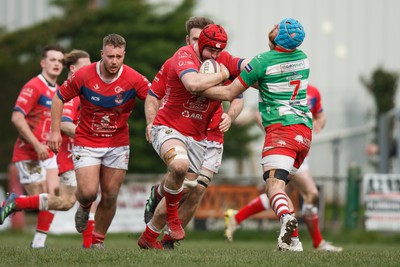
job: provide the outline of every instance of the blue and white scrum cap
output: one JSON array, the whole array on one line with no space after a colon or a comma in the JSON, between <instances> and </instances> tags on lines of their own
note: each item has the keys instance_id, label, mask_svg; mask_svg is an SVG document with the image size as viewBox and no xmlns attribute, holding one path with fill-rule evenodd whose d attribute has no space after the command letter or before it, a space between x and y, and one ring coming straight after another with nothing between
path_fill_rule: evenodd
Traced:
<instances>
[{"instance_id":1,"label":"blue and white scrum cap","mask_svg":"<svg viewBox=\"0 0 400 267\"><path fill-rule=\"evenodd\" d=\"M291 50L292 50L300 46L303 41L305 37L305 32L303 26L296 20L292 18L284 18L279 24L278 34L275 39L274 42L278 45L286 49Z\"/></svg>"}]
</instances>

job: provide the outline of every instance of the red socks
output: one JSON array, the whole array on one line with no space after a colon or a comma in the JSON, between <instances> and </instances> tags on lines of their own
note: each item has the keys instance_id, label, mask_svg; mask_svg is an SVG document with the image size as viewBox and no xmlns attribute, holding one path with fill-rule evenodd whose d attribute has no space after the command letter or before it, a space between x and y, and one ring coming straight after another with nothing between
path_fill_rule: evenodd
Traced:
<instances>
[{"instance_id":1,"label":"red socks","mask_svg":"<svg viewBox=\"0 0 400 267\"><path fill-rule=\"evenodd\" d=\"M86 248L90 248L92 243L92 236L94 229L94 220L88 220L87 226L85 230L84 230L82 234L83 242L83 247Z\"/></svg>"},{"instance_id":2,"label":"red socks","mask_svg":"<svg viewBox=\"0 0 400 267\"><path fill-rule=\"evenodd\" d=\"M38 215L37 230L38 231L45 233L47 233L49 230L55 214L49 211L39 211Z\"/></svg>"},{"instance_id":3,"label":"red socks","mask_svg":"<svg viewBox=\"0 0 400 267\"><path fill-rule=\"evenodd\" d=\"M258 197L254 199L246 205L239 210L235 217L237 224L241 224L240 223L248 218L253 215L263 211L265 210L265 208L263 204L260 196L258 196Z\"/></svg>"},{"instance_id":4,"label":"red socks","mask_svg":"<svg viewBox=\"0 0 400 267\"><path fill-rule=\"evenodd\" d=\"M320 243L323 239L319 228L319 222L318 213L314 214L305 214L303 217L306 224L309 232L313 241L313 244L316 249Z\"/></svg>"},{"instance_id":5,"label":"red socks","mask_svg":"<svg viewBox=\"0 0 400 267\"><path fill-rule=\"evenodd\" d=\"M92 244L103 243L104 243L104 238L105 240L106 235L98 233L93 231L92 234Z\"/></svg>"},{"instance_id":6,"label":"red socks","mask_svg":"<svg viewBox=\"0 0 400 267\"><path fill-rule=\"evenodd\" d=\"M34 210L39 210L39 195L35 195L31 196L24 196L16 198L15 200L17 208L17 209L21 210L25 210L29 209Z\"/></svg>"},{"instance_id":7,"label":"red socks","mask_svg":"<svg viewBox=\"0 0 400 267\"><path fill-rule=\"evenodd\" d=\"M166 202L166 214L167 220L174 217L179 218L178 213L178 209L180 200L182 195L182 191L177 194L172 194L166 191L165 190L164 195Z\"/></svg>"}]
</instances>

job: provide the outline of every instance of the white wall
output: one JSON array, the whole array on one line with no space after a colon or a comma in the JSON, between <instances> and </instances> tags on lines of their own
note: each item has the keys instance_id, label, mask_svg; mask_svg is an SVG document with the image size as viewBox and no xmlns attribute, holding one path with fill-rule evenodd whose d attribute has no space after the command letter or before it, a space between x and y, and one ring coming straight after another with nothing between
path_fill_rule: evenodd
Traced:
<instances>
[{"instance_id":1,"label":"white wall","mask_svg":"<svg viewBox=\"0 0 400 267\"><path fill-rule=\"evenodd\" d=\"M35 23L40 22L54 16L61 14L61 11L57 8L53 6L49 6L49 0L0 0L0 27L4 28L8 31L12 31L29 26Z\"/></svg>"},{"instance_id":2,"label":"white wall","mask_svg":"<svg viewBox=\"0 0 400 267\"><path fill-rule=\"evenodd\" d=\"M236 0L199 0L195 15L203 15L208 16L221 25L227 30L229 37L228 51L235 55L251 57L267 49L267 34L274 24L286 17L292 17L298 19L304 26L306 33L306 39L300 48L309 55L311 67L310 82L318 87L321 92L324 109L327 116L327 125L321 137L346 129L363 125L373 120L371 113L375 110L373 100L360 82L360 75L369 78L373 70L380 65L390 71L399 71L400 48L400 36L397 28L398 22L396 13L400 8L400 0L384 0L380 1L368 0L288 0L284 1ZM315 176L331 176L337 174L345 178L350 161L358 162L366 171L372 171L364 152L364 147L372 136L368 133L366 136L354 137L340 143L339 148L340 153L337 165L339 169L338 173L334 172L333 146L329 143L318 143L312 147L310 165ZM257 103L256 92L245 92L246 107L255 107ZM254 152L258 162L262 143L258 142ZM231 173L232 168L226 163L230 167L224 166L223 171Z\"/></svg>"}]
</instances>

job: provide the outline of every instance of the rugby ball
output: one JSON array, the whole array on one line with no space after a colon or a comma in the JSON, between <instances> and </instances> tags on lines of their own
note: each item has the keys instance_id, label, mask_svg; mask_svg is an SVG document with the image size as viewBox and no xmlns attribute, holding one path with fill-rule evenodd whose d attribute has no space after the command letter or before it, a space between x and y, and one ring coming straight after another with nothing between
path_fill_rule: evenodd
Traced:
<instances>
[{"instance_id":1,"label":"rugby ball","mask_svg":"<svg viewBox=\"0 0 400 267\"><path fill-rule=\"evenodd\" d=\"M221 71L219 63L216 60L212 59L208 59L204 61L200 67L200 72L203 73L209 73L207 74L217 73Z\"/></svg>"}]
</instances>

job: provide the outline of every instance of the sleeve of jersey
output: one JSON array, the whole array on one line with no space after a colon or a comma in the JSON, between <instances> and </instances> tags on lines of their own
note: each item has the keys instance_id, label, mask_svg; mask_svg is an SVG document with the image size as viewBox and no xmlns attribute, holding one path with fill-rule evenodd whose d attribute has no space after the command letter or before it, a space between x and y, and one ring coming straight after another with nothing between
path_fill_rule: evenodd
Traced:
<instances>
[{"instance_id":1,"label":"sleeve of jersey","mask_svg":"<svg viewBox=\"0 0 400 267\"><path fill-rule=\"evenodd\" d=\"M226 65L230 72L230 79L223 85L229 84L236 78L240 75L241 71L240 67L244 59L244 58L235 57L229 54L228 60ZM243 92L236 97L236 99L242 99L243 97Z\"/></svg>"},{"instance_id":2,"label":"sleeve of jersey","mask_svg":"<svg viewBox=\"0 0 400 267\"><path fill-rule=\"evenodd\" d=\"M34 87L28 86L24 86L21 90L21 91L18 97L15 105L13 111L18 111L26 115L34 108L40 96L40 93L38 89Z\"/></svg>"},{"instance_id":3,"label":"sleeve of jersey","mask_svg":"<svg viewBox=\"0 0 400 267\"><path fill-rule=\"evenodd\" d=\"M73 119L75 115L75 109L74 100L70 100L72 101L69 101L64 104L62 116L61 121L66 122L73 122Z\"/></svg>"},{"instance_id":4,"label":"sleeve of jersey","mask_svg":"<svg viewBox=\"0 0 400 267\"><path fill-rule=\"evenodd\" d=\"M136 84L134 86L137 92L137 97L142 100L144 101L149 91L151 84L147 78L143 75L137 72L135 72L135 74L134 79Z\"/></svg>"},{"instance_id":5,"label":"sleeve of jersey","mask_svg":"<svg viewBox=\"0 0 400 267\"><path fill-rule=\"evenodd\" d=\"M65 81L57 92L58 97L64 102L67 102L72 99L76 96L79 95L80 87L79 83L80 77L76 74L79 74L77 73L73 75Z\"/></svg>"},{"instance_id":6,"label":"sleeve of jersey","mask_svg":"<svg viewBox=\"0 0 400 267\"><path fill-rule=\"evenodd\" d=\"M255 83L261 78L260 73L263 74L263 73L259 71L261 69L259 65L259 61L252 59L245 67L241 72L239 77L238 78L239 80L246 88L249 87Z\"/></svg>"},{"instance_id":7,"label":"sleeve of jersey","mask_svg":"<svg viewBox=\"0 0 400 267\"><path fill-rule=\"evenodd\" d=\"M199 69L199 65L197 67L192 58L192 54L184 52L183 50L183 53L175 53L173 57L171 59L171 67L170 65L171 70L169 71L172 71L177 72L176 73L180 79L186 74L190 72L194 72L198 73Z\"/></svg>"},{"instance_id":8,"label":"sleeve of jersey","mask_svg":"<svg viewBox=\"0 0 400 267\"><path fill-rule=\"evenodd\" d=\"M152 96L153 96L160 100L161 99L165 96L166 88L166 84L167 80L166 77L167 75L163 72L158 72L153 81L151 85L151 87L148 93L149 94Z\"/></svg>"}]
</instances>

